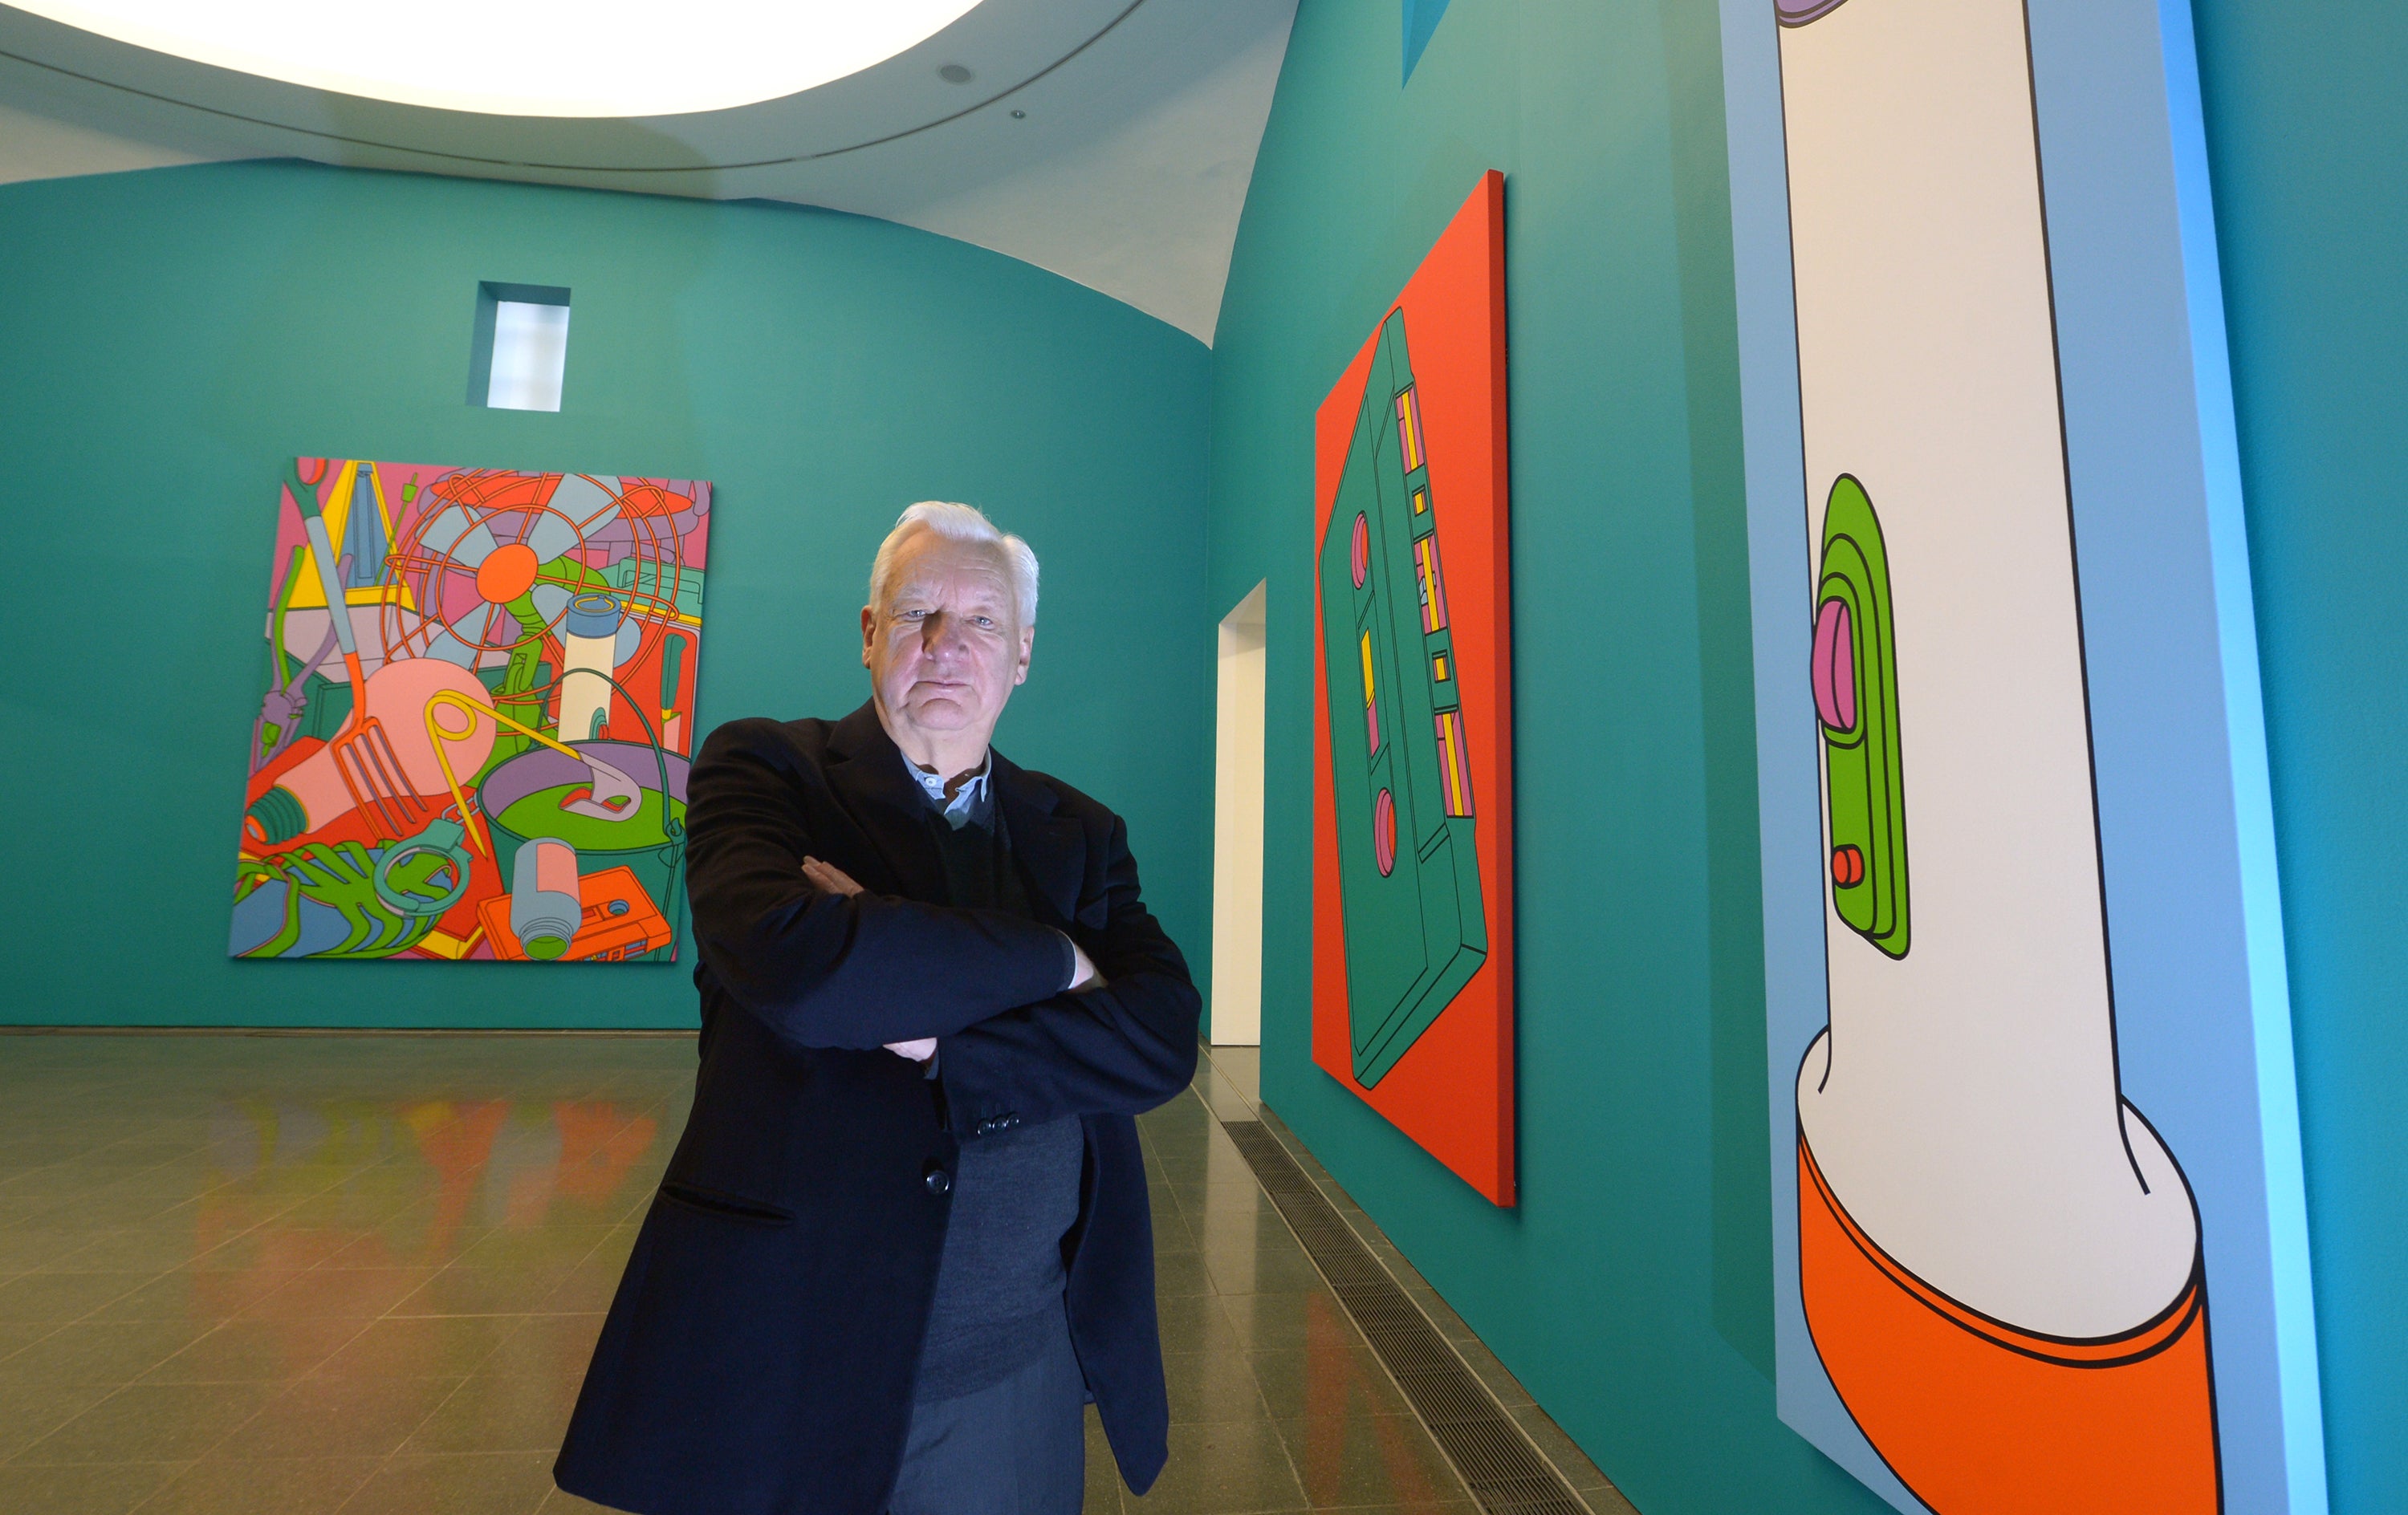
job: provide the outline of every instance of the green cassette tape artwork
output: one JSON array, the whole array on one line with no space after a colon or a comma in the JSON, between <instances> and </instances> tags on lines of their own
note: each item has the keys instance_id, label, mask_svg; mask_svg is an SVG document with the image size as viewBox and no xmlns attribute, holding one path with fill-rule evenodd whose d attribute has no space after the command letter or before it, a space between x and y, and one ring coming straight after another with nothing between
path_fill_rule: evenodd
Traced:
<instances>
[{"instance_id":1,"label":"green cassette tape artwork","mask_svg":"<svg viewBox=\"0 0 2408 1515\"><path fill-rule=\"evenodd\" d=\"M1326 646L1331 761L1343 922L1348 1021L1354 1078L1368 1089L1386 1074L1479 969L1488 951L1456 659L1450 632L1419 407L1401 312L1384 322L1319 554L1320 611Z\"/></svg>"}]
</instances>

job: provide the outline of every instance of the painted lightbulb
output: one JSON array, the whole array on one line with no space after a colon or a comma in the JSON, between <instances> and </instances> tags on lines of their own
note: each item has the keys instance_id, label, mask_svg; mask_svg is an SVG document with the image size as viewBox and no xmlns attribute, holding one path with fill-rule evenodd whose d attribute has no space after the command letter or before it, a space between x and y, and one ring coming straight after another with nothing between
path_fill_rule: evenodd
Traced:
<instances>
[{"instance_id":1,"label":"painted lightbulb","mask_svg":"<svg viewBox=\"0 0 2408 1515\"><path fill-rule=\"evenodd\" d=\"M482 701L488 693L470 671L440 659L417 658L387 663L365 679L365 703L333 741L280 776L276 785L250 807L246 824L256 841L273 847L319 829L351 810L367 808L380 831L398 837L402 821L381 815L379 802L448 800L451 785L423 718L430 701L443 691ZM481 716L446 747L453 773L474 775L491 752L495 727ZM357 733L373 728L380 736L373 746L353 740Z\"/></svg>"}]
</instances>

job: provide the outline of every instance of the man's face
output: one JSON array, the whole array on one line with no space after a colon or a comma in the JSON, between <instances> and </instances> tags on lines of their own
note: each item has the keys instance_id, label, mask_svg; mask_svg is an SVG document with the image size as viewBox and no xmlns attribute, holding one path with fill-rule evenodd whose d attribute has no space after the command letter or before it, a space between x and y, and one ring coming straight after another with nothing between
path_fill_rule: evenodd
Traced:
<instances>
[{"instance_id":1,"label":"man's face","mask_svg":"<svg viewBox=\"0 0 2408 1515\"><path fill-rule=\"evenodd\" d=\"M892 563L884 603L863 609L864 664L871 673L876 697L908 752L907 734L951 748L963 742L985 743L1011 692L1027 675L1035 628L1020 626L1017 605L1000 551L995 544L958 541L924 529L904 540Z\"/></svg>"}]
</instances>

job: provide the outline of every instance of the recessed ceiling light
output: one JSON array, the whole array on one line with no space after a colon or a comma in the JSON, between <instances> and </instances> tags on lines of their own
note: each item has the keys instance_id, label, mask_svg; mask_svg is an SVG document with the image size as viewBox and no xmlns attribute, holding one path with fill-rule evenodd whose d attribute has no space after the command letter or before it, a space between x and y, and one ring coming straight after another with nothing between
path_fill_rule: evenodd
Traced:
<instances>
[{"instance_id":1,"label":"recessed ceiling light","mask_svg":"<svg viewBox=\"0 0 2408 1515\"><path fill-rule=\"evenodd\" d=\"M917 45L973 9L980 0L683 0L676 4L568 4L562 0L411 0L406 5L362 6L346 0L8 0L17 8L130 44L212 65L317 89L416 106L502 115L596 118L660 116L724 109L786 96L862 70Z\"/></svg>"}]
</instances>

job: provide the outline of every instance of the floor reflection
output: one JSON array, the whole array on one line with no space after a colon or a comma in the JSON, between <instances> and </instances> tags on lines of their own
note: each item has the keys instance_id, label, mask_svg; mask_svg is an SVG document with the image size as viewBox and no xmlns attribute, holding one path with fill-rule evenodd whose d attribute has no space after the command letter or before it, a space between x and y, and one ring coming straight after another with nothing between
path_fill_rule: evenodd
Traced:
<instances>
[{"instance_id":1,"label":"floor reflection","mask_svg":"<svg viewBox=\"0 0 2408 1515\"><path fill-rule=\"evenodd\" d=\"M684 1121L695 1068L690 1038L36 1036L0 1039L0 1509L74 1515L297 1511L371 1515L462 1510L549 1515L587 1507L550 1488L549 1465L644 1208ZM1157 1277L1174 1422L1170 1467L1144 1499L1126 1494L1092 1423L1088 1511L1471 1510L1468 1495L1197 1093L1140 1120L1155 1216Z\"/></svg>"},{"instance_id":2,"label":"floor reflection","mask_svg":"<svg viewBox=\"0 0 2408 1515\"><path fill-rule=\"evenodd\" d=\"M196 1210L199 1251L252 1231L270 1266L354 1251L353 1266L448 1261L468 1236L492 1229L526 1232L552 1225L608 1224L624 1215L629 1175L652 1153L660 1134L659 1120L619 1102L595 1100L427 1099L383 1105L353 1100L304 1105L236 1097L221 1100L210 1113L208 1149L214 1165ZM287 1221L303 1198L317 1198L305 1225Z\"/></svg>"},{"instance_id":3,"label":"floor reflection","mask_svg":"<svg viewBox=\"0 0 2408 1515\"><path fill-rule=\"evenodd\" d=\"M695 1065L690 1038L136 1037L11 1037L0 1044L0 1509L80 1512L538 1510L553 1500L548 1466L641 1213L683 1120Z\"/></svg>"}]
</instances>

